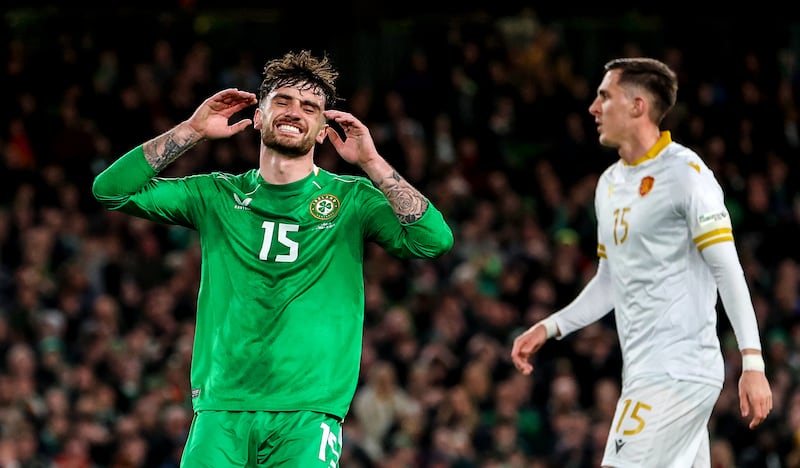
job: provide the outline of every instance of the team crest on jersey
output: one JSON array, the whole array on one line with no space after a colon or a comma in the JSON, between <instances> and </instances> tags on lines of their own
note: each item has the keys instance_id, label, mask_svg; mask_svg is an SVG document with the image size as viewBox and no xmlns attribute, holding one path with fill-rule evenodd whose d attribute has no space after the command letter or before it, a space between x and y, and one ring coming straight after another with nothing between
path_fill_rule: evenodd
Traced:
<instances>
[{"instance_id":1,"label":"team crest on jersey","mask_svg":"<svg viewBox=\"0 0 800 468\"><path fill-rule=\"evenodd\" d=\"M641 179L639 189L639 193L642 197L648 194L652 190L654 183L654 178L651 176L647 176Z\"/></svg>"},{"instance_id":2,"label":"team crest on jersey","mask_svg":"<svg viewBox=\"0 0 800 468\"><path fill-rule=\"evenodd\" d=\"M309 208L311 213L316 219L323 220L329 220L335 217L338 213L340 206L338 198L330 194L326 194L315 197L311 202Z\"/></svg>"}]
</instances>

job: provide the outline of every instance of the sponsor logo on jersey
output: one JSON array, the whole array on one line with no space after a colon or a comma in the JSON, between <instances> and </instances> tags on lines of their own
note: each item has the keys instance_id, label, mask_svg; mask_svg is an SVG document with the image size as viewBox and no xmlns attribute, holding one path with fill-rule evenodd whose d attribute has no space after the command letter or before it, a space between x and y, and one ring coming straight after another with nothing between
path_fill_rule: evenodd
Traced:
<instances>
[{"instance_id":1,"label":"sponsor logo on jersey","mask_svg":"<svg viewBox=\"0 0 800 468\"><path fill-rule=\"evenodd\" d=\"M639 190L639 194L643 197L649 193L652 189L654 184L654 178L651 176L647 176L641 179Z\"/></svg>"},{"instance_id":2,"label":"sponsor logo on jersey","mask_svg":"<svg viewBox=\"0 0 800 468\"><path fill-rule=\"evenodd\" d=\"M315 229L318 230L332 229L335 225L335 223L328 222L325 222L318 224Z\"/></svg>"},{"instance_id":3,"label":"sponsor logo on jersey","mask_svg":"<svg viewBox=\"0 0 800 468\"><path fill-rule=\"evenodd\" d=\"M335 217L338 213L340 206L340 202L336 196L329 194L326 194L315 197L311 202L309 208L311 215L317 219L326 221Z\"/></svg>"},{"instance_id":4,"label":"sponsor logo on jersey","mask_svg":"<svg viewBox=\"0 0 800 468\"><path fill-rule=\"evenodd\" d=\"M621 439L616 439L615 441L615 445L616 453L620 453L619 452L625 444L626 442Z\"/></svg>"},{"instance_id":5,"label":"sponsor logo on jersey","mask_svg":"<svg viewBox=\"0 0 800 468\"><path fill-rule=\"evenodd\" d=\"M727 213L723 211L724 212L718 212L700 215L698 218L698 224L701 226L711 223L724 220L727 216Z\"/></svg>"},{"instance_id":6,"label":"sponsor logo on jersey","mask_svg":"<svg viewBox=\"0 0 800 468\"><path fill-rule=\"evenodd\" d=\"M241 210L250 210L249 206L253 199L249 197L242 199L235 193L233 193L233 197L235 202L234 208Z\"/></svg>"}]
</instances>

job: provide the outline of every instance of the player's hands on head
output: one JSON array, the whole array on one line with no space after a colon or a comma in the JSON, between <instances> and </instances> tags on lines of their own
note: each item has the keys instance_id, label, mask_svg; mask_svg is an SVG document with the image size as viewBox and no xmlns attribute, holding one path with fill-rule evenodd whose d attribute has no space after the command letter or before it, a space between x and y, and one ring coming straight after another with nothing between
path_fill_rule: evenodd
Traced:
<instances>
[{"instance_id":1,"label":"player's hands on head","mask_svg":"<svg viewBox=\"0 0 800 468\"><path fill-rule=\"evenodd\" d=\"M257 98L254 93L240 90L235 88L229 88L220 91L209 97L198 107L188 121L192 129L204 138L212 139L229 137L246 129L253 123L252 119L246 118L231 124L229 120L234 114L245 109L250 106L257 104Z\"/></svg>"},{"instance_id":2,"label":"player's hands on head","mask_svg":"<svg viewBox=\"0 0 800 468\"><path fill-rule=\"evenodd\" d=\"M373 140L367 127L363 123L350 113L336 110L327 110L323 112L326 119L334 121L342 130L344 134L344 138L333 128L329 126L326 130L329 139L338 153L343 159L352 164L357 164L363 167L373 159L378 157L378 153Z\"/></svg>"}]
</instances>

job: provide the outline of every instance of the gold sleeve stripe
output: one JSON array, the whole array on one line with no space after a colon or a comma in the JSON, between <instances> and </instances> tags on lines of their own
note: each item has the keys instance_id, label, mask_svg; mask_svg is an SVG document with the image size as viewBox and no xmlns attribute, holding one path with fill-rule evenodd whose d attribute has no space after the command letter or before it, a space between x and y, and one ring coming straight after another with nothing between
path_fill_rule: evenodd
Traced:
<instances>
[{"instance_id":1,"label":"gold sleeve stripe","mask_svg":"<svg viewBox=\"0 0 800 468\"><path fill-rule=\"evenodd\" d=\"M712 230L694 238L695 244L699 244L708 239L714 237L725 234L732 235L732 229L728 227L729 228L721 228Z\"/></svg>"},{"instance_id":2,"label":"gold sleeve stripe","mask_svg":"<svg viewBox=\"0 0 800 468\"><path fill-rule=\"evenodd\" d=\"M707 247L721 242L731 241L731 243L734 239L732 235L722 236L716 237L703 243L697 245L698 250L701 251Z\"/></svg>"},{"instance_id":3,"label":"gold sleeve stripe","mask_svg":"<svg viewBox=\"0 0 800 468\"><path fill-rule=\"evenodd\" d=\"M606 255L606 250L604 245L600 244L598 244L597 255L602 258L607 258Z\"/></svg>"},{"instance_id":4,"label":"gold sleeve stripe","mask_svg":"<svg viewBox=\"0 0 800 468\"><path fill-rule=\"evenodd\" d=\"M603 258L607 258L606 254L603 252L598 252L598 257Z\"/></svg>"}]
</instances>

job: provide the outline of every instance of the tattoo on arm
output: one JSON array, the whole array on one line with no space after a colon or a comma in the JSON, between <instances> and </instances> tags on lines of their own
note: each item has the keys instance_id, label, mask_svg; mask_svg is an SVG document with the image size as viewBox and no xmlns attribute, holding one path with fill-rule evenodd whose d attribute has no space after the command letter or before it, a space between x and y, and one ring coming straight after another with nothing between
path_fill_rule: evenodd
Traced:
<instances>
[{"instance_id":1,"label":"tattoo on arm","mask_svg":"<svg viewBox=\"0 0 800 468\"><path fill-rule=\"evenodd\" d=\"M421 218L427 209L428 205L427 199L416 189L404 179L394 170L389 176L381 180L377 181L378 188L384 193L398 218L401 222L406 224L414 222Z\"/></svg>"},{"instance_id":2,"label":"tattoo on arm","mask_svg":"<svg viewBox=\"0 0 800 468\"><path fill-rule=\"evenodd\" d=\"M163 134L150 140L143 145L143 152L148 163L158 172L162 170L168 165L200 141L200 138L192 131L176 127Z\"/></svg>"}]
</instances>

